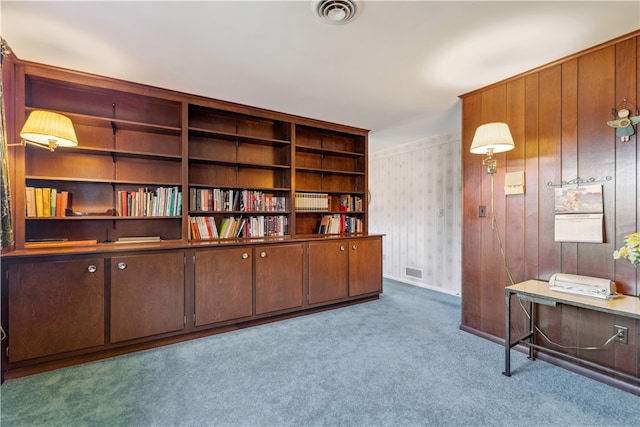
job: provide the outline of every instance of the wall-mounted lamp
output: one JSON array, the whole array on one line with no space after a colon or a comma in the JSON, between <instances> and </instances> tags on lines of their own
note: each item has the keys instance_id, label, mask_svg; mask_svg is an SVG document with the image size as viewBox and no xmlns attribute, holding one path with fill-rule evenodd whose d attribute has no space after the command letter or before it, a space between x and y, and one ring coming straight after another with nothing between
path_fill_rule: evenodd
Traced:
<instances>
[{"instance_id":1,"label":"wall-mounted lamp","mask_svg":"<svg viewBox=\"0 0 640 427\"><path fill-rule=\"evenodd\" d=\"M496 173L497 169L497 161L493 158L493 154L508 151L514 149L514 142L507 123L494 122L481 125L477 128L471 145L470 152L474 154L485 154L488 156L483 161L483 165L487 167L487 173L492 174Z\"/></svg>"},{"instance_id":2,"label":"wall-mounted lamp","mask_svg":"<svg viewBox=\"0 0 640 427\"><path fill-rule=\"evenodd\" d=\"M23 145L28 143L54 151L58 146L65 147L74 147L78 145L78 142L72 122L69 118L60 114L48 111L36 110L31 112L20 133L22 140L22 144L10 144L9 146Z\"/></svg>"},{"instance_id":3,"label":"wall-mounted lamp","mask_svg":"<svg viewBox=\"0 0 640 427\"><path fill-rule=\"evenodd\" d=\"M471 145L470 152L474 154L485 154L488 156L483 160L483 164L487 169L487 173L490 174L491 190L491 227L495 234L506 273L511 284L515 284L507 264L507 260L498 227L496 225L496 218L494 204L494 175L497 170L497 161L493 158L493 154L508 151L514 149L514 142L507 123L494 122L481 125L477 128Z\"/></svg>"}]
</instances>

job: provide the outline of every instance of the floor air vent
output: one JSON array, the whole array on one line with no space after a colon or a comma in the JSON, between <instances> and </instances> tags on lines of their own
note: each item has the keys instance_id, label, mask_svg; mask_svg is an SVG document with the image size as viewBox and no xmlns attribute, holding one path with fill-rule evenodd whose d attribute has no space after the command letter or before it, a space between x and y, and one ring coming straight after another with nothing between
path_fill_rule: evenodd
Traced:
<instances>
[{"instance_id":1,"label":"floor air vent","mask_svg":"<svg viewBox=\"0 0 640 427\"><path fill-rule=\"evenodd\" d=\"M423 273L421 269L409 267L405 267L405 275L411 277L415 278L422 279L423 275Z\"/></svg>"}]
</instances>

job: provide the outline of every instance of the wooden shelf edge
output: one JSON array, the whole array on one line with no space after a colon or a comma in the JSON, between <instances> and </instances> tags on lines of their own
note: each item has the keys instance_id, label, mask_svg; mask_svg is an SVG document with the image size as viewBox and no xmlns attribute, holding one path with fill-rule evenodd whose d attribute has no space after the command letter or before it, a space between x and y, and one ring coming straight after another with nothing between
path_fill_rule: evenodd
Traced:
<instances>
[{"instance_id":1,"label":"wooden shelf edge","mask_svg":"<svg viewBox=\"0 0 640 427\"><path fill-rule=\"evenodd\" d=\"M284 146L291 145L291 141L273 138L269 138L244 134L229 132L215 130L203 128L191 127L188 128L190 135L208 137L219 137L228 140L239 142L253 143L260 145L275 145Z\"/></svg>"},{"instance_id":2,"label":"wooden shelf edge","mask_svg":"<svg viewBox=\"0 0 640 427\"><path fill-rule=\"evenodd\" d=\"M296 144L296 150L306 152L310 152L322 154L322 153L333 154L342 156L347 157L363 157L366 155L360 152L350 151L336 150L319 147L308 146L299 144Z\"/></svg>"},{"instance_id":3,"label":"wooden shelf edge","mask_svg":"<svg viewBox=\"0 0 640 427\"><path fill-rule=\"evenodd\" d=\"M80 124L93 125L98 124L107 126L111 128L126 130L140 130L149 131L157 133L176 135L181 135L182 131L182 127L178 127L152 123L141 122L115 118L88 115L65 111L55 110L57 112L70 118L75 123ZM29 106L25 106L25 111L30 112L34 110L40 110L41 108ZM119 124L121 127L117 128Z\"/></svg>"}]
</instances>

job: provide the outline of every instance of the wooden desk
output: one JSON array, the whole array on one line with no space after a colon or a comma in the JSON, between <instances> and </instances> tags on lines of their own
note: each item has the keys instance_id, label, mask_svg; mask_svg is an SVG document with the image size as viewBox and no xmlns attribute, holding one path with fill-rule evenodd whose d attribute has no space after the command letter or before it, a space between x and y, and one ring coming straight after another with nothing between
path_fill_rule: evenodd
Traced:
<instances>
[{"instance_id":1,"label":"wooden desk","mask_svg":"<svg viewBox=\"0 0 640 427\"><path fill-rule=\"evenodd\" d=\"M529 350L529 359L534 359L534 349L563 358L582 363L593 368L631 380L637 384L640 380L638 377L626 374L596 363L535 344L535 304L541 304L551 306L562 304L593 310L636 319L640 319L640 298L622 295L608 300L582 296L549 290L548 282L536 280L529 280L505 288L505 300L506 304L505 321L505 368L504 375L511 376L510 363L511 349L518 344L526 345ZM529 314L529 332L522 337L512 341L511 334L511 301L514 294L522 300L528 301L530 305Z\"/></svg>"}]
</instances>

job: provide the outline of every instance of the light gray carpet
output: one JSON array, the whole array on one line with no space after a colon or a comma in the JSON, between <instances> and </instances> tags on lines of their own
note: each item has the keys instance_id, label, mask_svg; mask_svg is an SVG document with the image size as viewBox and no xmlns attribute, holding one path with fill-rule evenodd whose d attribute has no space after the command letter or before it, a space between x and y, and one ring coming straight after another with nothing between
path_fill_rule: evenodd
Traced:
<instances>
[{"instance_id":1,"label":"light gray carpet","mask_svg":"<svg viewBox=\"0 0 640 427\"><path fill-rule=\"evenodd\" d=\"M512 359L513 377L503 377L504 347L459 330L461 301L456 297L386 280L384 293L378 301L315 314L10 381L1 386L1 426L423 426L634 426L640 423L640 398L541 361L532 362L516 351Z\"/></svg>"}]
</instances>

